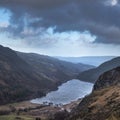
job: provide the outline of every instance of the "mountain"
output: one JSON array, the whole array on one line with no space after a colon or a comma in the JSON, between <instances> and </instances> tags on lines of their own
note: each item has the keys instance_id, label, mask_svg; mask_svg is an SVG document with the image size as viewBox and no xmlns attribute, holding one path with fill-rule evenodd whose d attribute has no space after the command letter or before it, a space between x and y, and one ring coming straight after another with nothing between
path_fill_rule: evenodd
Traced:
<instances>
[{"instance_id":1,"label":"mountain","mask_svg":"<svg viewBox=\"0 0 120 120\"><path fill-rule=\"evenodd\" d=\"M50 79L44 77L31 66L22 59L12 50L11 49L0 46L0 104L5 104L5 103L18 101L31 98L37 96L42 96L46 90L47 87L47 89L51 89L55 86L54 85Z\"/></svg>"},{"instance_id":2,"label":"mountain","mask_svg":"<svg viewBox=\"0 0 120 120\"><path fill-rule=\"evenodd\" d=\"M67 80L75 78L79 73L80 72L82 72L89 69L94 68L94 66L82 64L76 64L72 63L59 60L58 59L43 55L41 55L33 53L25 53L17 52L18 56L20 57L29 64L34 67L34 69L40 73L44 76L50 78L54 81L58 81L61 82L61 80L67 81ZM67 76L65 79L64 76Z\"/></svg>"},{"instance_id":3,"label":"mountain","mask_svg":"<svg viewBox=\"0 0 120 120\"><path fill-rule=\"evenodd\" d=\"M57 58L60 60L61 60L74 63L80 63L87 64L95 66L98 66L103 63L116 57L114 56L88 56L84 57L54 57Z\"/></svg>"},{"instance_id":4,"label":"mountain","mask_svg":"<svg viewBox=\"0 0 120 120\"><path fill-rule=\"evenodd\" d=\"M96 82L94 86L93 90L98 90L109 87L110 86L117 86L118 85L119 87L120 79L120 67L118 67L114 69L106 72L100 76L98 80Z\"/></svg>"},{"instance_id":5,"label":"mountain","mask_svg":"<svg viewBox=\"0 0 120 120\"><path fill-rule=\"evenodd\" d=\"M98 78L101 74L109 70L118 67L116 66L120 66L120 57L116 57L118 58L115 58L102 64L96 68L91 69L83 72L79 74L77 78L81 80L89 82L93 82L94 83Z\"/></svg>"},{"instance_id":6,"label":"mountain","mask_svg":"<svg viewBox=\"0 0 120 120\"><path fill-rule=\"evenodd\" d=\"M70 113L69 117L62 119L65 120L120 120L120 67L118 67L114 69L104 73L105 74L102 74L96 82L93 89L92 93L84 98L83 99L77 107Z\"/></svg>"},{"instance_id":7,"label":"mountain","mask_svg":"<svg viewBox=\"0 0 120 120\"><path fill-rule=\"evenodd\" d=\"M90 66L84 65L80 64L78 65L71 63L64 62L47 56L45 56L34 54L26 54L17 52L17 53L9 48L1 46L0 47L0 104L4 104L14 102L20 101L28 99L32 99L38 97L40 97L44 95L51 90L53 90L57 88L59 84L60 84L68 80L73 78L80 72L87 69L92 66ZM78 68L79 65L79 70Z\"/></svg>"}]
</instances>

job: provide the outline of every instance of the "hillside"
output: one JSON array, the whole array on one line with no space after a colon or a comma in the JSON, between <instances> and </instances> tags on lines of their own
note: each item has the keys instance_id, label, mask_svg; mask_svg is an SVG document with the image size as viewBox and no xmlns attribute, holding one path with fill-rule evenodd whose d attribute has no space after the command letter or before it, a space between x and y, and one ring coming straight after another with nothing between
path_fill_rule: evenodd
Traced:
<instances>
[{"instance_id":1,"label":"hillside","mask_svg":"<svg viewBox=\"0 0 120 120\"><path fill-rule=\"evenodd\" d=\"M93 82L94 83L98 78L101 74L109 70L118 67L116 66L120 66L120 57L116 57L118 58L115 58L100 65L99 67L88 70L83 72L79 74L77 78L84 81Z\"/></svg>"},{"instance_id":2,"label":"hillside","mask_svg":"<svg viewBox=\"0 0 120 120\"><path fill-rule=\"evenodd\" d=\"M76 64L72 63L59 60L48 56L36 54L34 53L25 53L17 52L18 56L20 57L29 64L35 68L33 69L35 69L42 74L42 75L52 79L54 81L58 81L60 82L62 80L66 80L75 78L79 73L80 72L82 72L89 69L94 68L94 66L84 64L78 63L80 64ZM64 77L67 76L66 78Z\"/></svg>"},{"instance_id":3,"label":"hillside","mask_svg":"<svg viewBox=\"0 0 120 120\"><path fill-rule=\"evenodd\" d=\"M44 95L51 90L53 90L57 88L59 84L60 84L68 80L73 78L80 72L87 69L92 66L86 66L81 64L78 70L78 65L70 63L64 62L60 62L60 61L47 56L40 56L36 54L29 54L19 53L19 54L9 48L8 48L1 46L0 47L0 104L4 104L8 103L15 102L42 96Z\"/></svg>"},{"instance_id":4,"label":"hillside","mask_svg":"<svg viewBox=\"0 0 120 120\"><path fill-rule=\"evenodd\" d=\"M69 118L64 119L67 120L120 120L120 67L119 67L105 73L101 75L97 81L94 86L93 92L89 95L84 98L80 103L77 108L73 110Z\"/></svg>"},{"instance_id":5,"label":"hillside","mask_svg":"<svg viewBox=\"0 0 120 120\"><path fill-rule=\"evenodd\" d=\"M102 74L96 82L93 89L92 93L84 98L66 105L61 107L52 106L40 105L36 104L32 104L27 101L13 104L11 104L11 106L7 105L3 106L0 106L0 114L4 116L0 116L1 120L5 119L6 120L10 119L11 118L15 120L16 120L16 118L27 120L27 119L36 120L34 119L43 120L120 120L120 67L118 67L114 69L104 73L105 74ZM13 107L16 110L12 112L11 113L12 110ZM18 114L16 116L16 113L20 113ZM23 108L23 110L20 109Z\"/></svg>"},{"instance_id":6,"label":"hillside","mask_svg":"<svg viewBox=\"0 0 120 120\"><path fill-rule=\"evenodd\" d=\"M0 104L5 104L3 103L18 101L31 98L36 96L40 96L43 95L47 88L48 89L52 89L54 86L54 85L50 79L43 77L40 73L36 72L36 70L31 66L23 60L12 50L11 49L0 46Z\"/></svg>"}]
</instances>

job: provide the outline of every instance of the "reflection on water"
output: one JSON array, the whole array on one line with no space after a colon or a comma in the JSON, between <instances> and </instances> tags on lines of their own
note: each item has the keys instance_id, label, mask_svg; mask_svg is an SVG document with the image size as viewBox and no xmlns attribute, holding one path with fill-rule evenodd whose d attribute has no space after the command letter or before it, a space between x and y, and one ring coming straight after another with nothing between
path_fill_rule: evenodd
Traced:
<instances>
[{"instance_id":1,"label":"reflection on water","mask_svg":"<svg viewBox=\"0 0 120 120\"><path fill-rule=\"evenodd\" d=\"M76 79L72 79L74 80L71 80L65 83L58 87L58 90L54 91L53 91L49 93L44 97L40 98L37 98L30 101L33 103L41 104L46 102L56 104L67 104L78 99L83 97L91 92L93 87L93 84L86 82L81 81Z\"/></svg>"}]
</instances>

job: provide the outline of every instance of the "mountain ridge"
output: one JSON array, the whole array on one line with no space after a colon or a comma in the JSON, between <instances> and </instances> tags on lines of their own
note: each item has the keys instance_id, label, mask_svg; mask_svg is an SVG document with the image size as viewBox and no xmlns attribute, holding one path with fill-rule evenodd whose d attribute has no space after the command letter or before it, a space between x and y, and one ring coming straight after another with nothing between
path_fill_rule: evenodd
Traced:
<instances>
[{"instance_id":1,"label":"mountain ridge","mask_svg":"<svg viewBox=\"0 0 120 120\"><path fill-rule=\"evenodd\" d=\"M101 65L96 68L90 69L79 74L77 78L81 80L94 83L98 78L101 74L109 70L117 67L120 66L120 57L116 57L118 58L115 58L111 60L101 64Z\"/></svg>"},{"instance_id":2,"label":"mountain ridge","mask_svg":"<svg viewBox=\"0 0 120 120\"><path fill-rule=\"evenodd\" d=\"M58 58L59 60L63 60L68 62L77 63L90 64L88 65L98 66L103 63L116 57L118 56L90 56L76 57L63 57L57 56L54 58Z\"/></svg>"},{"instance_id":3,"label":"mountain ridge","mask_svg":"<svg viewBox=\"0 0 120 120\"><path fill-rule=\"evenodd\" d=\"M38 97L40 97L44 95L48 92L52 90L57 89L58 85L59 85L68 80L73 78L83 69L87 69L92 66L89 66L88 64L88 68L83 66L83 68L81 63L81 68L78 69L78 65L72 64L74 63L69 63L57 60L53 58L46 56L47 57L40 55L32 54L19 53L19 54L13 50L7 47L0 46L0 104L4 104L14 102L16 102L28 99L32 99Z\"/></svg>"}]
</instances>

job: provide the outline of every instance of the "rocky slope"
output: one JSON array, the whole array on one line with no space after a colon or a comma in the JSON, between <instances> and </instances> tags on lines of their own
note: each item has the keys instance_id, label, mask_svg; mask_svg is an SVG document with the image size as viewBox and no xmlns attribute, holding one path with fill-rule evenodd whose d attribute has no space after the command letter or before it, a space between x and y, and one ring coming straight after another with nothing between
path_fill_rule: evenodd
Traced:
<instances>
[{"instance_id":1,"label":"rocky slope","mask_svg":"<svg viewBox=\"0 0 120 120\"><path fill-rule=\"evenodd\" d=\"M116 57L118 58L115 58L100 65L99 67L88 70L83 72L79 74L77 78L81 80L89 82L93 82L94 83L98 78L101 74L109 70L118 67L116 66L120 66L120 57Z\"/></svg>"},{"instance_id":2,"label":"rocky slope","mask_svg":"<svg viewBox=\"0 0 120 120\"><path fill-rule=\"evenodd\" d=\"M120 67L118 67L114 69L107 72L106 72L100 76L96 83L95 83L93 91L90 95L86 96L74 110L70 113L69 117L64 118L64 120L120 120Z\"/></svg>"},{"instance_id":3,"label":"rocky slope","mask_svg":"<svg viewBox=\"0 0 120 120\"><path fill-rule=\"evenodd\" d=\"M97 90L111 86L116 86L120 84L120 67L117 67L117 68L104 73L105 74L102 74L96 82L94 86L94 90Z\"/></svg>"},{"instance_id":4,"label":"rocky slope","mask_svg":"<svg viewBox=\"0 0 120 120\"><path fill-rule=\"evenodd\" d=\"M0 47L0 104L3 104L11 102L15 102L27 99L30 99L35 97L39 97L45 95L45 93L51 90L56 89L58 85L74 77L75 77L76 74L82 70L83 70L82 66L78 69L77 65L65 62L66 63L58 61L49 57L41 56L34 54L27 54L19 53L19 54L12 50L8 48L1 46ZM87 65L86 64L85 69L87 69Z\"/></svg>"}]
</instances>

